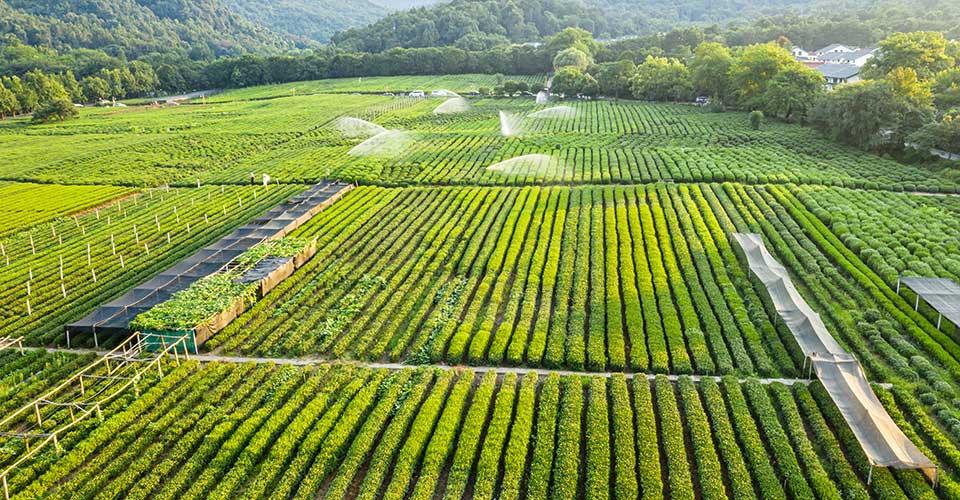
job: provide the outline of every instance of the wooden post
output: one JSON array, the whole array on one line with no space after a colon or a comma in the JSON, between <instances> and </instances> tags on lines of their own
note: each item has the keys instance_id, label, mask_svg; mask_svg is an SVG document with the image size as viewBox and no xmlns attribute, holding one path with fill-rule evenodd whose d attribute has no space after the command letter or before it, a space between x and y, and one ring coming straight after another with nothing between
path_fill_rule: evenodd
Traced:
<instances>
[{"instance_id":1,"label":"wooden post","mask_svg":"<svg viewBox=\"0 0 960 500\"><path fill-rule=\"evenodd\" d=\"M64 278L63 265L63 259L62 254L58 256L59 258L59 273L60 279L62 282Z\"/></svg>"},{"instance_id":2,"label":"wooden post","mask_svg":"<svg viewBox=\"0 0 960 500\"><path fill-rule=\"evenodd\" d=\"M176 221L179 225L180 221L180 219L176 205L173 210L176 217Z\"/></svg>"},{"instance_id":3,"label":"wooden post","mask_svg":"<svg viewBox=\"0 0 960 500\"><path fill-rule=\"evenodd\" d=\"M92 266L91 247L91 245L88 241L87 246L87 255L88 267Z\"/></svg>"},{"instance_id":4,"label":"wooden post","mask_svg":"<svg viewBox=\"0 0 960 500\"><path fill-rule=\"evenodd\" d=\"M125 268L125 264L124 259L122 254L120 254L119 257L120 262L121 266L121 268Z\"/></svg>"},{"instance_id":5,"label":"wooden post","mask_svg":"<svg viewBox=\"0 0 960 500\"><path fill-rule=\"evenodd\" d=\"M133 224L133 230L136 244L140 244L139 237L137 226L136 224Z\"/></svg>"},{"instance_id":6,"label":"wooden post","mask_svg":"<svg viewBox=\"0 0 960 500\"><path fill-rule=\"evenodd\" d=\"M29 316L32 316L32 308L29 299L26 299L26 303L27 311Z\"/></svg>"},{"instance_id":7,"label":"wooden post","mask_svg":"<svg viewBox=\"0 0 960 500\"><path fill-rule=\"evenodd\" d=\"M155 214L155 221L158 233L161 232L161 228L157 214Z\"/></svg>"},{"instance_id":8,"label":"wooden post","mask_svg":"<svg viewBox=\"0 0 960 500\"><path fill-rule=\"evenodd\" d=\"M96 277L95 269L91 267L91 271L92 277L93 282L96 283L97 281L97 275Z\"/></svg>"},{"instance_id":9,"label":"wooden post","mask_svg":"<svg viewBox=\"0 0 960 500\"><path fill-rule=\"evenodd\" d=\"M112 232L110 238L112 251L113 255L116 255L116 248L114 235Z\"/></svg>"},{"instance_id":10,"label":"wooden post","mask_svg":"<svg viewBox=\"0 0 960 500\"><path fill-rule=\"evenodd\" d=\"M63 281L61 281L61 289L63 298L65 298L67 297L67 293L65 287L65 285Z\"/></svg>"},{"instance_id":11,"label":"wooden post","mask_svg":"<svg viewBox=\"0 0 960 500\"><path fill-rule=\"evenodd\" d=\"M37 420L38 425L42 426L42 420L39 408L39 403L34 403L35 413Z\"/></svg>"},{"instance_id":12,"label":"wooden post","mask_svg":"<svg viewBox=\"0 0 960 500\"><path fill-rule=\"evenodd\" d=\"M29 236L31 246L32 254L36 256L36 252L35 245L32 233L32 231Z\"/></svg>"}]
</instances>

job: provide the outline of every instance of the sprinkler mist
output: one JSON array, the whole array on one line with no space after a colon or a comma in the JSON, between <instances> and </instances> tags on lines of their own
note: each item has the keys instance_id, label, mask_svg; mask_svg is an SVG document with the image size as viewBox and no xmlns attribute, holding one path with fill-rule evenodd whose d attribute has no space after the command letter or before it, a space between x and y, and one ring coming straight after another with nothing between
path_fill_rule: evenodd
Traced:
<instances>
[{"instance_id":1,"label":"sprinkler mist","mask_svg":"<svg viewBox=\"0 0 960 500\"><path fill-rule=\"evenodd\" d=\"M431 95L437 97L452 97L450 98L460 97L460 95L455 92L445 89L441 89L437 90L431 91Z\"/></svg>"},{"instance_id":2,"label":"sprinkler mist","mask_svg":"<svg viewBox=\"0 0 960 500\"><path fill-rule=\"evenodd\" d=\"M545 90L541 90L536 96L536 104L545 104L549 102L550 93Z\"/></svg>"},{"instance_id":3,"label":"sprinkler mist","mask_svg":"<svg viewBox=\"0 0 960 500\"><path fill-rule=\"evenodd\" d=\"M387 131L384 127L368 121L353 117L338 117L331 126L345 137L350 138L369 138Z\"/></svg>"},{"instance_id":4,"label":"sprinkler mist","mask_svg":"<svg viewBox=\"0 0 960 500\"><path fill-rule=\"evenodd\" d=\"M399 155L408 146L412 139L408 132L399 130L385 130L385 131L370 138L353 147L348 153L348 155L358 157L389 157Z\"/></svg>"},{"instance_id":5,"label":"sprinkler mist","mask_svg":"<svg viewBox=\"0 0 960 500\"><path fill-rule=\"evenodd\" d=\"M554 106L556 107L547 108L529 115L529 118L537 119L556 118L566 119L567 118L572 118L576 115L575 109L569 106Z\"/></svg>"},{"instance_id":6,"label":"sprinkler mist","mask_svg":"<svg viewBox=\"0 0 960 500\"><path fill-rule=\"evenodd\" d=\"M520 132L520 127L521 117L514 114L503 111L499 112L501 130L501 134L506 137L512 137L518 135Z\"/></svg>"},{"instance_id":7,"label":"sprinkler mist","mask_svg":"<svg viewBox=\"0 0 960 500\"><path fill-rule=\"evenodd\" d=\"M566 172L563 163L558 159L548 155L540 154L529 154L502 161L489 166L485 169L509 176L525 176L541 178L562 178Z\"/></svg>"},{"instance_id":8,"label":"sprinkler mist","mask_svg":"<svg viewBox=\"0 0 960 500\"><path fill-rule=\"evenodd\" d=\"M470 110L471 108L470 102L461 97L455 97L447 100L432 111L435 115L452 114L462 113Z\"/></svg>"}]
</instances>

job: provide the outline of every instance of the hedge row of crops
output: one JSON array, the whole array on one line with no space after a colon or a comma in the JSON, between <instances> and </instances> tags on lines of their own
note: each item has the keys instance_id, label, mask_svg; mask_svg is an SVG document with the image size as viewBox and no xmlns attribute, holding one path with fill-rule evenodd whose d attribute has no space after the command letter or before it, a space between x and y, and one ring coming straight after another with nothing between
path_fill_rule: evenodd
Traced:
<instances>
[{"instance_id":1,"label":"hedge row of crops","mask_svg":"<svg viewBox=\"0 0 960 500\"><path fill-rule=\"evenodd\" d=\"M120 200L75 218L59 219L0 239L3 254L0 258L0 336L25 337L32 344L63 343L63 325L79 319L101 304L179 261L300 190L302 186L267 187L208 187L187 189L153 190Z\"/></svg>"},{"instance_id":2,"label":"hedge row of crops","mask_svg":"<svg viewBox=\"0 0 960 500\"><path fill-rule=\"evenodd\" d=\"M10 183L0 184L0 197L3 201L4 210L0 215L0 236L4 236L39 223L47 222L55 218L71 215L98 206L118 197L132 193L128 189L111 186L68 186Z\"/></svg>"},{"instance_id":3,"label":"hedge row of crops","mask_svg":"<svg viewBox=\"0 0 960 500\"><path fill-rule=\"evenodd\" d=\"M460 362L683 373L795 374L798 361L791 342L783 342L741 267L711 209L700 202L701 187L650 187L642 188L432 188L404 189L362 188L301 229L303 236L320 235L321 254L211 341L210 347L235 352L293 356L312 354L369 359Z\"/></svg>"},{"instance_id":4,"label":"hedge row of crops","mask_svg":"<svg viewBox=\"0 0 960 500\"><path fill-rule=\"evenodd\" d=\"M960 283L960 198L952 197L916 196L808 186L799 186L792 190L807 208L827 224L838 237L891 286L895 286L898 275L950 278Z\"/></svg>"},{"instance_id":5,"label":"hedge row of crops","mask_svg":"<svg viewBox=\"0 0 960 500\"><path fill-rule=\"evenodd\" d=\"M729 231L760 231L780 260L790 268L804 296L820 314L835 338L856 354L871 379L892 382L899 388L910 391L917 396L913 415L926 415L945 431L939 439L955 443L960 439L960 347L952 335L938 330L928 319L913 311L913 304L897 296L894 290L850 249L787 188L778 186L760 188L730 184L722 186L712 186L710 204L729 208L719 218Z\"/></svg>"},{"instance_id":6,"label":"hedge row of crops","mask_svg":"<svg viewBox=\"0 0 960 500\"><path fill-rule=\"evenodd\" d=\"M10 161L0 166L0 178L44 182L153 186L165 184L195 185L197 180L248 184L250 171L259 175L265 172L284 182L290 183L305 175L281 175L285 172L273 163L316 144L315 136L335 117L345 115L371 119L395 108L409 106L412 101L375 96L317 96L297 97L284 103L260 102L236 102L205 106L183 106L163 109L129 108L121 112L114 110L89 110L78 121L35 128L27 135L0 132L0 144L11 151L0 152L0 158L9 157ZM329 172L312 163L308 173L315 182ZM18 138L8 144L4 141L8 135Z\"/></svg>"},{"instance_id":7,"label":"hedge row of crops","mask_svg":"<svg viewBox=\"0 0 960 500\"><path fill-rule=\"evenodd\" d=\"M0 414L4 415L18 408L50 388L51 383L64 379L91 360L92 356L75 355L62 353L50 353L43 351L26 351L22 354L15 348L0 351Z\"/></svg>"},{"instance_id":8,"label":"hedge row of crops","mask_svg":"<svg viewBox=\"0 0 960 500\"><path fill-rule=\"evenodd\" d=\"M427 93L436 90L446 90L463 94L478 91L482 86L491 89L498 84L496 75L480 74L461 74L459 75L416 75L351 78L338 78L251 87L229 91L210 98L211 102L274 98L308 94L361 92L366 93L400 93L421 90ZM544 75L513 75L503 79L524 82L538 90L544 86L546 79Z\"/></svg>"},{"instance_id":9,"label":"hedge row of crops","mask_svg":"<svg viewBox=\"0 0 960 500\"><path fill-rule=\"evenodd\" d=\"M364 95L297 94L280 99L240 100L159 109L87 110L79 121L30 129L46 139L56 136L66 151L37 151L40 144L32 135L20 142L5 140L14 133L0 130L0 144L13 149L0 155L12 159L0 169L1 178L50 182L108 183L130 185L191 184L196 181L248 183L250 172L265 173L282 182L313 182L326 177L382 185L443 184L515 185L569 182L584 183L632 183L672 179L680 181L737 181L749 183L804 183L899 190L956 191L958 182L946 173L868 155L824 139L808 129L792 125L771 124L761 131L752 130L744 113L709 113L691 106L618 101L590 101L561 103L570 108L570 115L537 117L535 113L556 105L536 105L533 99L472 99L473 109L459 114L435 115L432 111L442 100ZM400 153L379 157L355 157L347 153L364 138L348 138L324 125L339 116L360 117L388 128L409 131L411 141ZM559 168L544 175L517 171L509 175L486 169L495 163L528 154L544 154L556 159ZM510 138L501 134L500 110L517 116L519 132Z\"/></svg>"},{"instance_id":10,"label":"hedge row of crops","mask_svg":"<svg viewBox=\"0 0 960 500\"><path fill-rule=\"evenodd\" d=\"M372 159L355 159L344 154L356 141L344 143L335 134L315 142L314 147L301 153L285 151L284 156L295 155L299 162L286 162L282 176L311 175L303 168L314 163L333 169L342 177L369 183L395 185L451 183L496 185L553 182L648 182L657 180L771 182L795 182L860 187L908 190L954 191L957 183L928 170L864 155L823 139L804 128L776 125L760 132L749 129L745 115L709 114L692 107L623 102L582 102L562 104L572 108L572 118L534 118L533 112L550 108L524 100L487 99L473 102L474 110L454 115L433 115L433 101L396 110L375 120L384 127L410 130L414 141L398 155ZM555 158L562 167L545 175L520 172L508 175L486 170L491 164L528 154L545 154ZM499 111L512 112L520 132L514 137L502 137ZM271 164L272 151L261 156Z\"/></svg>"},{"instance_id":11,"label":"hedge row of crops","mask_svg":"<svg viewBox=\"0 0 960 500\"><path fill-rule=\"evenodd\" d=\"M584 498L588 499L681 498L788 498L945 497L955 491L953 473L943 473L942 488L935 490L915 471L875 470L872 485L866 485L863 454L821 387L742 384L733 379L671 382L664 378L540 376L408 369L391 372L341 366L304 367L189 363L162 380L130 406L65 443L66 452L56 461L49 451L32 468L17 472L11 479L13 491L25 497L58 496L145 498L262 498L266 497L369 498ZM942 444L931 452L955 461L956 449ZM883 394L893 410L910 406ZM942 436L928 425L918 431L935 439Z\"/></svg>"},{"instance_id":12,"label":"hedge row of crops","mask_svg":"<svg viewBox=\"0 0 960 500\"><path fill-rule=\"evenodd\" d=\"M4 470L44 439L43 433L60 428L63 424L78 416L83 404L73 407L61 403L77 400L70 393L82 399L79 386L68 386L53 397L55 404L42 404L37 407L29 407L17 417L6 420L7 416L34 401L94 361L96 356L89 354L69 354L61 352L52 353L38 350L27 350L22 353L15 349L0 350L0 412L6 421L0 430L0 470ZM109 417L127 407L136 397L136 390L147 391L158 381L159 373L151 370L136 382L136 387L100 407L100 413L105 417ZM87 369L84 381L88 401L96 400L96 395L108 390L117 381L107 378L108 368L104 363L95 368ZM70 447L85 439L91 428L96 427L97 417L80 421L71 431L58 435L58 442L64 447ZM39 458L37 463L49 463L57 457L53 455ZM14 432L24 432L33 435L27 440L15 436ZM37 425L37 417L42 418L42 425ZM75 393L70 392L69 387L74 387ZM51 451L56 450L51 443Z\"/></svg>"}]
</instances>

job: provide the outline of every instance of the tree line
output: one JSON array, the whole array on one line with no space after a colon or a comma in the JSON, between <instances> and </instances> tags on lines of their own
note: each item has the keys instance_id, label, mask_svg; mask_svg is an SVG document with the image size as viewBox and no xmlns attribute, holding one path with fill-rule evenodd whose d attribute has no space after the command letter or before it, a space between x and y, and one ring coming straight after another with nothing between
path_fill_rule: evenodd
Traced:
<instances>
[{"instance_id":1,"label":"tree line","mask_svg":"<svg viewBox=\"0 0 960 500\"><path fill-rule=\"evenodd\" d=\"M95 73L78 80L71 70L60 73L46 73L40 70L29 71L22 78L16 75L0 77L0 119L21 114L34 114L34 118L40 121L55 118L63 120L76 114L74 103L92 103L104 100L144 95L157 89L159 81L155 71L146 62L134 61L128 65L111 69L105 68Z\"/></svg>"},{"instance_id":2,"label":"tree line","mask_svg":"<svg viewBox=\"0 0 960 500\"><path fill-rule=\"evenodd\" d=\"M896 33L881 41L876 55L862 68L861 81L842 85L828 92L822 74L797 61L788 50L792 45L784 36L775 41L732 48L718 42L703 41L687 56L670 57L656 51L643 56L642 62L635 63L638 52L623 49L616 61L596 62L598 56L611 57L610 49L595 42L587 31L567 30L552 39L548 46L555 49L553 91L566 96L588 96L629 97L651 101L690 101L699 96L710 97L710 107L754 112L753 122L759 125L764 117L811 125L837 140L879 153L902 154L909 144L927 151L932 148L960 152L960 42L947 40L941 32Z\"/></svg>"}]
</instances>

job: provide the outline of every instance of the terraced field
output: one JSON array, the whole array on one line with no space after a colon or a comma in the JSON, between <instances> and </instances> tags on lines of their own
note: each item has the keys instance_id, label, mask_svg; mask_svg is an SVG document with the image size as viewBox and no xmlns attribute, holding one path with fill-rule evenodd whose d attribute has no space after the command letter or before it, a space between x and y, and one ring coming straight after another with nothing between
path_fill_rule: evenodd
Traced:
<instances>
[{"instance_id":1,"label":"terraced field","mask_svg":"<svg viewBox=\"0 0 960 500\"><path fill-rule=\"evenodd\" d=\"M34 127L18 119L0 124L0 337L23 337L30 347L63 345L63 326L323 178L362 184L293 232L293 241L316 246L318 254L203 346L199 358L152 378L64 436L59 454L52 446L5 478L16 498L685 498L960 498L960 337L955 326L936 327L929 307L914 311L912 296L895 292L898 274L960 278L960 198L940 195L960 187L956 167L901 164L832 143L806 128L772 122L754 131L743 113L708 113L697 107L624 101L577 101L538 105L530 98L471 98L466 112L433 113L443 100L378 95L418 89L467 92L495 84L494 76L468 75L307 82L232 91L182 106L84 109L78 121ZM734 232L757 232L839 344L857 358L894 422L940 468L937 486L915 470L872 468L855 435L823 386L814 380L794 338L731 240ZM68 377L98 355L0 349L0 411L10 413ZM0 472L27 448L22 436L0 435ZM49 430L69 419L66 408L46 424ZM357 146L387 130L371 147Z\"/></svg>"}]
</instances>

